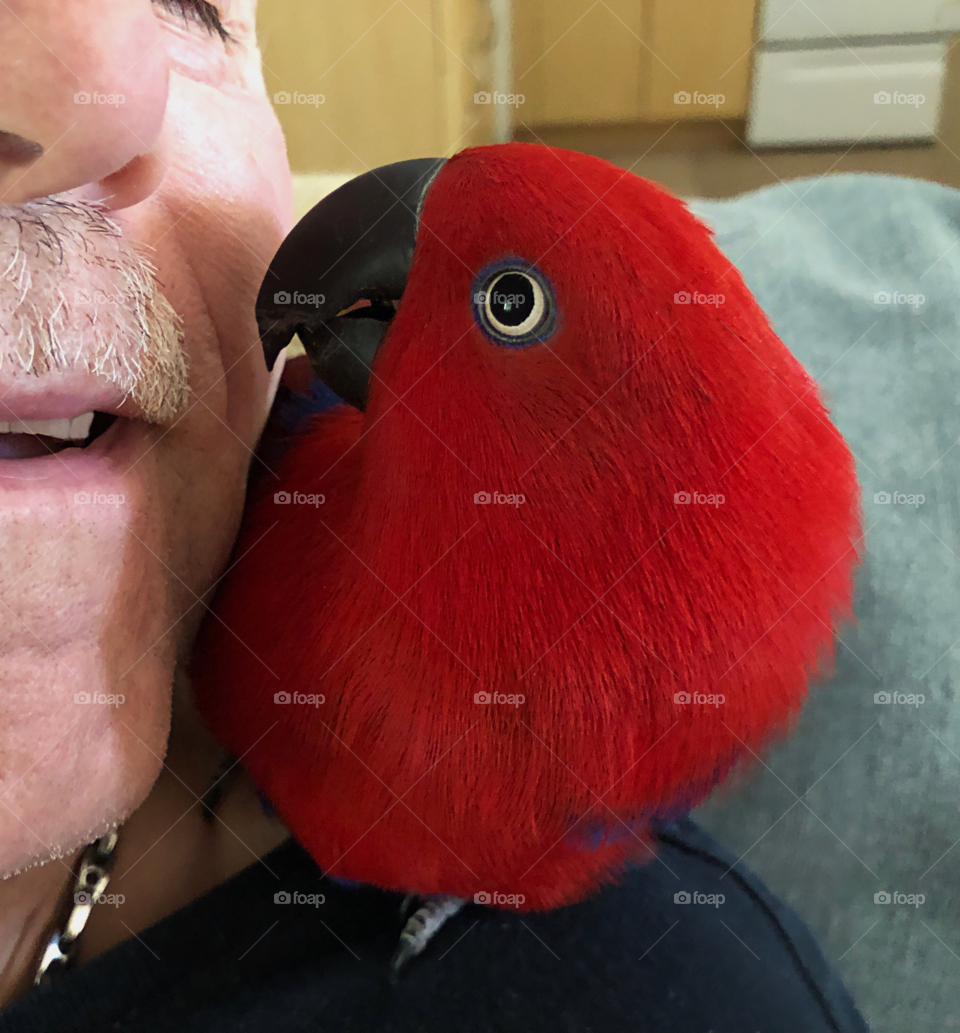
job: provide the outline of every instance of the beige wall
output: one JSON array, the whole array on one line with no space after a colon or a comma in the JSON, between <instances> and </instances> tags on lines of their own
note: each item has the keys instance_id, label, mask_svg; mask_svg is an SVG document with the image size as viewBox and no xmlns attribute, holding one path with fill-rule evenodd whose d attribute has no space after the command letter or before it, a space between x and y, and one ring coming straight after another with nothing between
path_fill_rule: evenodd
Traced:
<instances>
[{"instance_id":1,"label":"beige wall","mask_svg":"<svg viewBox=\"0 0 960 1033\"><path fill-rule=\"evenodd\" d=\"M405 158L446 154L466 145L491 141L493 107L474 104L474 93L491 88L493 25L486 0L261 0L259 19L268 92L323 96L323 103L277 104L295 171L358 170ZM514 91L525 96L515 116L520 127L631 123L742 117L746 112L756 0L514 0ZM723 95L723 103L677 104L674 97L677 93Z\"/></svg>"}]
</instances>

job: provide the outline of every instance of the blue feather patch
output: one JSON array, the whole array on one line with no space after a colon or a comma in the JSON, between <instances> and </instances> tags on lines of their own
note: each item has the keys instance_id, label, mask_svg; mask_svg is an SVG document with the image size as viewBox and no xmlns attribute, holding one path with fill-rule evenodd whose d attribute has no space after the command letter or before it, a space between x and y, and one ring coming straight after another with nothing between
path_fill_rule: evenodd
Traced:
<instances>
[{"instance_id":1,"label":"blue feather patch","mask_svg":"<svg viewBox=\"0 0 960 1033\"><path fill-rule=\"evenodd\" d=\"M320 380L314 379L306 393L291 392L280 406L280 421L285 432L295 434L303 430L309 418L342 403L341 399Z\"/></svg>"},{"instance_id":2,"label":"blue feather patch","mask_svg":"<svg viewBox=\"0 0 960 1033\"><path fill-rule=\"evenodd\" d=\"M576 824L567 835L567 842L575 849L586 851L594 851L605 845L611 845L633 837L638 838L645 831L650 830L655 833L665 826L670 825L689 811L690 807L689 802L681 800L670 806L663 807L651 814L646 814L621 822L610 819L586 819Z\"/></svg>"}]
</instances>

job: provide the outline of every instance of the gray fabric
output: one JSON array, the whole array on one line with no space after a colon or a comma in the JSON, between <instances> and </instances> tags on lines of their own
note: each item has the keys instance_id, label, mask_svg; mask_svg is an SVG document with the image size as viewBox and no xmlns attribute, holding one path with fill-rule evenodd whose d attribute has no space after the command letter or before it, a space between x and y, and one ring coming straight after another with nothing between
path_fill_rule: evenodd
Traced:
<instances>
[{"instance_id":1,"label":"gray fabric","mask_svg":"<svg viewBox=\"0 0 960 1033\"><path fill-rule=\"evenodd\" d=\"M718 244L738 267L786 344L820 383L835 420L857 457L864 501L865 551L856 592L857 626L844 631L834 678L815 688L795 734L739 779L718 791L694 816L808 920L876 1033L960 1030L960 707L955 699L960 653L960 192L934 184L883 176L845 175L783 184L728 201L693 201L691 208L716 229ZM879 891L925 895L921 905L874 903ZM921 505L876 503L873 495L882 491L925 496ZM924 695L923 704L875 703L877 692ZM914 303L876 303L878 291L923 296Z\"/></svg>"}]
</instances>

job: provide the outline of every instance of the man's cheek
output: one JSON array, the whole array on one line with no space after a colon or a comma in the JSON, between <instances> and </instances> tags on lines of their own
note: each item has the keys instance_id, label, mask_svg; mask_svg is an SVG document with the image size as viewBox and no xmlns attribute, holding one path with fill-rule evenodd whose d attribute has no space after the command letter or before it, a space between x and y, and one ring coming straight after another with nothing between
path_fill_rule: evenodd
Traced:
<instances>
[{"instance_id":1,"label":"man's cheek","mask_svg":"<svg viewBox=\"0 0 960 1033\"><path fill-rule=\"evenodd\" d=\"M212 225L196 220L179 227L178 247L196 271L196 281L178 284L178 289L166 293L182 320L190 372L191 397L185 419L192 421L205 410L224 422L236 437L232 443L244 451L248 460L263 427L275 389L264 359L255 316L256 299L265 270L282 239L282 228L272 213L251 205L230 210L231 219L264 257L263 264L252 262L251 253L215 219ZM198 257L205 247L214 247L219 255L219 263L203 265ZM206 202L212 209L224 202L214 197Z\"/></svg>"}]
</instances>

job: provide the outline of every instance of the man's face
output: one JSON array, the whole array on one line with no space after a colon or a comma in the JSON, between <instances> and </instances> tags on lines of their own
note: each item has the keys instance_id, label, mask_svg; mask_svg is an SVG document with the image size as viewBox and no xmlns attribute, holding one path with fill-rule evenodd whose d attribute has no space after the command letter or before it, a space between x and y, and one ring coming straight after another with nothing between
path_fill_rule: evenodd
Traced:
<instances>
[{"instance_id":1,"label":"man's face","mask_svg":"<svg viewBox=\"0 0 960 1033\"><path fill-rule=\"evenodd\" d=\"M204 608L200 601L225 565L240 517L248 464L267 411L271 388L255 329L254 302L263 272L292 220L292 194L283 138L263 89L255 38L255 0L228 0L215 6L195 0L5 0L0 3L0 786L0 877L86 842L131 812L148 793L165 751L174 665L185 659ZM220 38L217 14L230 38Z\"/></svg>"}]
</instances>

